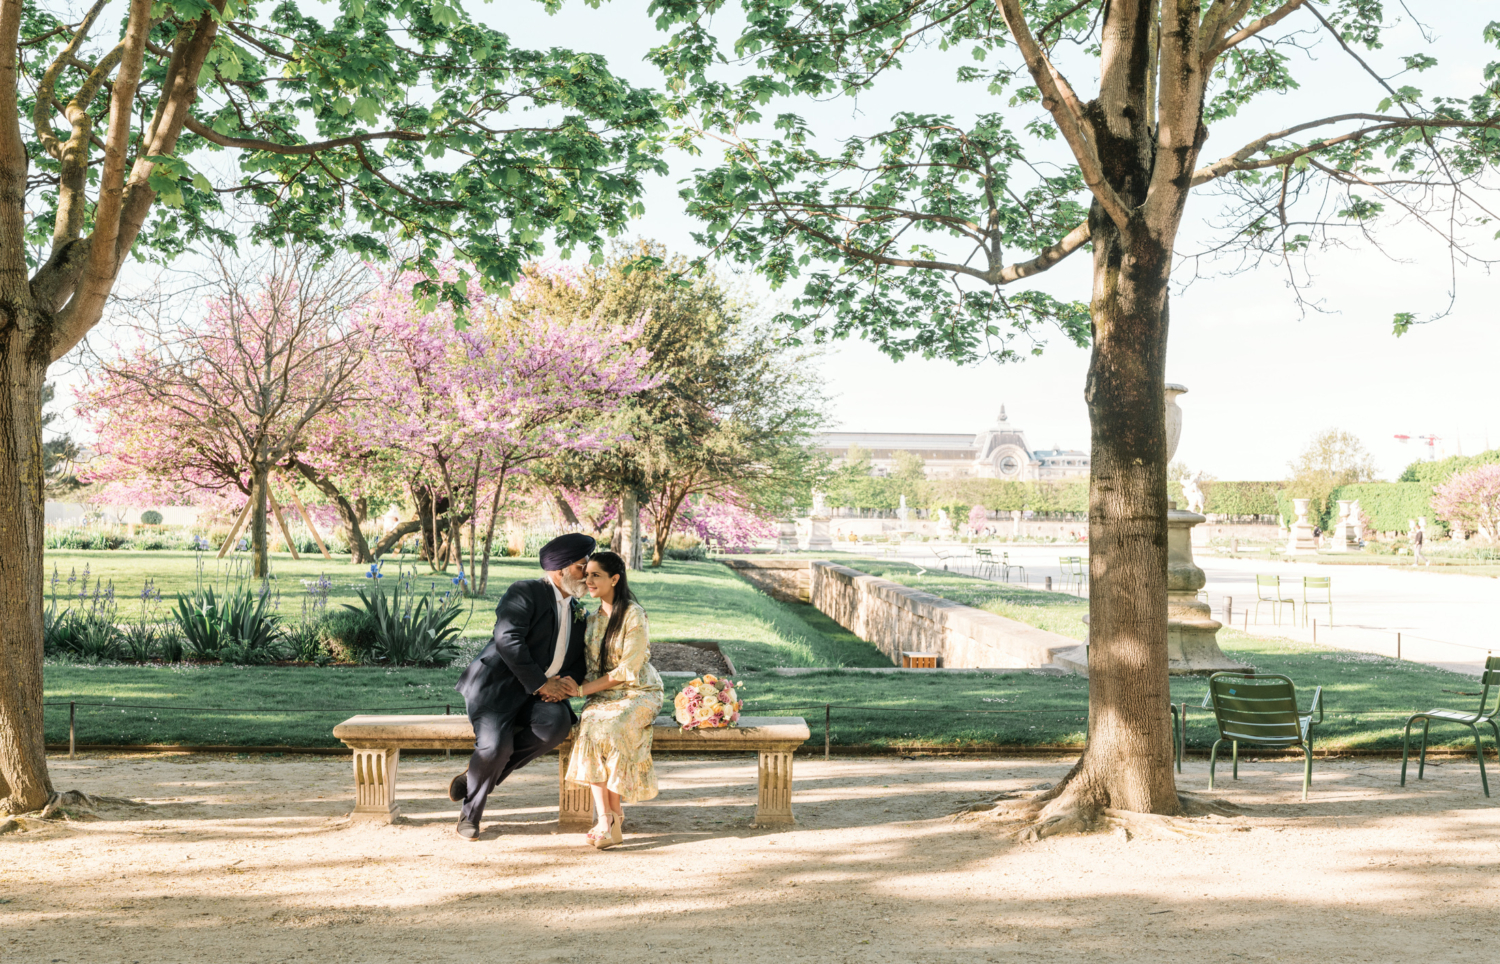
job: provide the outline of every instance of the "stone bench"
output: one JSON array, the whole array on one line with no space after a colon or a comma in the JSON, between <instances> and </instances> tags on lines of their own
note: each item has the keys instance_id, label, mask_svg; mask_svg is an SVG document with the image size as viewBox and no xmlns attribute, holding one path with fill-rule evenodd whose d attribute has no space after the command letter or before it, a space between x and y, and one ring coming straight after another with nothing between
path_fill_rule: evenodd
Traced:
<instances>
[{"instance_id":1,"label":"stone bench","mask_svg":"<svg viewBox=\"0 0 1500 964\"><path fill-rule=\"evenodd\" d=\"M469 718L459 715L363 715L350 718L334 728L333 735L352 750L355 788L353 819L391 822L397 817L396 788L401 749L473 751L474 737ZM661 716L653 724L653 752L758 752L759 792L754 827L795 824L791 806L793 751L811 737L806 721L799 717L742 717L737 727L683 731L671 717ZM563 830L584 830L593 824L590 789L565 783L572 736L559 746L559 827Z\"/></svg>"}]
</instances>

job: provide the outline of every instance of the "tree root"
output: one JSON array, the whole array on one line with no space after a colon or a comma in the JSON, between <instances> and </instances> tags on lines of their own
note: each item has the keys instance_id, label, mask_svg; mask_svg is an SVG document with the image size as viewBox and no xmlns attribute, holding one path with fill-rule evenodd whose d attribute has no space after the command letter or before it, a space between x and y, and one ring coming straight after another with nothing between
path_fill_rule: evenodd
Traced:
<instances>
[{"instance_id":1,"label":"tree root","mask_svg":"<svg viewBox=\"0 0 1500 964\"><path fill-rule=\"evenodd\" d=\"M71 790L52 794L47 803L35 814L36 818L44 820L73 820L93 817L98 809L108 807L143 807L149 805L141 801L133 800L128 798L87 794L81 791Z\"/></svg>"},{"instance_id":2,"label":"tree root","mask_svg":"<svg viewBox=\"0 0 1500 964\"><path fill-rule=\"evenodd\" d=\"M1128 840L1143 834L1200 837L1249 828L1240 822L1229 824L1221 819L1241 816L1240 809L1224 801L1184 792L1178 794L1182 812L1172 816L1132 812L1104 806L1084 793L1064 785L1054 790L1046 785L1026 793L1007 793L986 802L971 804L962 808L954 815L958 818L969 816L986 817L1001 825L1008 835L1023 842L1036 842L1049 837L1075 833L1112 832L1121 834Z\"/></svg>"}]
</instances>

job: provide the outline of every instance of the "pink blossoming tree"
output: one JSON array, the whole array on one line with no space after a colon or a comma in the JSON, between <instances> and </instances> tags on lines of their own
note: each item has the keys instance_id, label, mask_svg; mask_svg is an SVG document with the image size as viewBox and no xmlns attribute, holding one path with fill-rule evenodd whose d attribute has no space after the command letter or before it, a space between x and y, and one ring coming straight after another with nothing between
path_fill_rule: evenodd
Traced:
<instances>
[{"instance_id":1,"label":"pink blossoming tree","mask_svg":"<svg viewBox=\"0 0 1500 964\"><path fill-rule=\"evenodd\" d=\"M359 263L330 264L301 249L289 249L246 262L217 257L212 294L196 309L169 295L150 302L127 328L137 336L134 346L111 358L99 359L82 394L78 411L97 431L100 459L89 480L174 494L202 493L223 501L251 505L251 539L255 576L268 575L267 506L271 469L299 449L330 415L359 401L366 388L357 376L366 352L366 335L350 323L351 314L369 287Z\"/></svg>"},{"instance_id":2,"label":"pink blossoming tree","mask_svg":"<svg viewBox=\"0 0 1500 964\"><path fill-rule=\"evenodd\" d=\"M508 493L508 483L539 460L569 450L597 450L617 440L595 416L618 407L625 398L654 384L645 371L650 354L634 346L645 320L622 325L587 317L558 318L546 312L510 313L501 322L477 289L469 293L478 323L460 329L447 306L425 309L411 297L413 278L398 277L380 288L361 326L382 349L374 355L369 377L381 405L372 408L364 434L406 455L414 469L417 487L426 486L434 503L446 500L449 520L466 519L470 527L470 573L477 576L473 591L484 592L496 525ZM456 524L450 524L448 536L432 557L437 569L460 558ZM476 529L481 516L486 520L482 541Z\"/></svg>"},{"instance_id":3,"label":"pink blossoming tree","mask_svg":"<svg viewBox=\"0 0 1500 964\"><path fill-rule=\"evenodd\" d=\"M1467 529L1481 533L1487 540L1494 541L1500 537L1500 465L1493 464L1480 466L1456 475L1447 482L1435 489L1433 508L1438 516L1463 525Z\"/></svg>"}]
</instances>

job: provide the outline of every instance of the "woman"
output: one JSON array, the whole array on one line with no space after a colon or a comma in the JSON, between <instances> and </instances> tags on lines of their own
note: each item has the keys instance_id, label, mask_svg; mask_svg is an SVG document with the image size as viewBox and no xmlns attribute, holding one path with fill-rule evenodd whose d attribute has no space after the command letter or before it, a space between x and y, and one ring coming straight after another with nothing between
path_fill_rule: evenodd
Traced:
<instances>
[{"instance_id":1,"label":"woman","mask_svg":"<svg viewBox=\"0 0 1500 964\"><path fill-rule=\"evenodd\" d=\"M622 842L623 803L652 799L659 793L651 757L652 724L663 703L663 683L651 664L646 613L629 591L624 560L614 552L598 551L587 562L586 583L589 593L600 600L601 606L589 616L585 634L586 680L579 693L589 699L582 713L572 750L566 780L591 786L597 823L587 836L589 844L604 850Z\"/></svg>"}]
</instances>

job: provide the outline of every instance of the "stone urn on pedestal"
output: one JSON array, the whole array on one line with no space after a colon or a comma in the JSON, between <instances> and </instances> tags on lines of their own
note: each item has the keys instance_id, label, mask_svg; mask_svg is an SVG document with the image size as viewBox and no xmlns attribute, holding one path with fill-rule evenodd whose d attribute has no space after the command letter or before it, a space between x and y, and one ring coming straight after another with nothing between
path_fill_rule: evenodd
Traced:
<instances>
[{"instance_id":1,"label":"stone urn on pedestal","mask_svg":"<svg viewBox=\"0 0 1500 964\"><path fill-rule=\"evenodd\" d=\"M1248 668L1231 660L1218 646L1216 634L1223 624L1212 618L1209 604L1198 599L1197 593L1206 583L1206 576L1194 561L1192 550L1192 528L1206 521L1205 515L1177 509L1174 502L1169 502L1168 514L1167 575L1168 641L1169 672L1174 675L1205 674L1222 671L1244 671ZM1167 461L1174 458L1181 432L1182 414L1176 403L1177 397L1187 391L1184 386L1168 383L1166 392Z\"/></svg>"},{"instance_id":2,"label":"stone urn on pedestal","mask_svg":"<svg viewBox=\"0 0 1500 964\"><path fill-rule=\"evenodd\" d=\"M1359 542L1353 518L1353 500L1338 500L1338 516L1327 539L1325 548L1329 551L1339 553L1359 551Z\"/></svg>"},{"instance_id":3,"label":"stone urn on pedestal","mask_svg":"<svg viewBox=\"0 0 1500 964\"><path fill-rule=\"evenodd\" d=\"M797 552L800 548L797 527L794 515L794 510L791 498L786 498L785 503L785 514L778 521L778 532L776 550L779 553Z\"/></svg>"},{"instance_id":4,"label":"stone urn on pedestal","mask_svg":"<svg viewBox=\"0 0 1500 964\"><path fill-rule=\"evenodd\" d=\"M1290 527L1286 549L1287 554L1315 554L1318 549L1314 527L1307 518L1310 504L1310 499L1294 499L1293 503L1297 518Z\"/></svg>"},{"instance_id":5,"label":"stone urn on pedestal","mask_svg":"<svg viewBox=\"0 0 1500 964\"><path fill-rule=\"evenodd\" d=\"M833 548L833 543L830 536L829 517L823 494L815 491L810 520L810 533L807 547L809 551L823 550Z\"/></svg>"}]
</instances>

